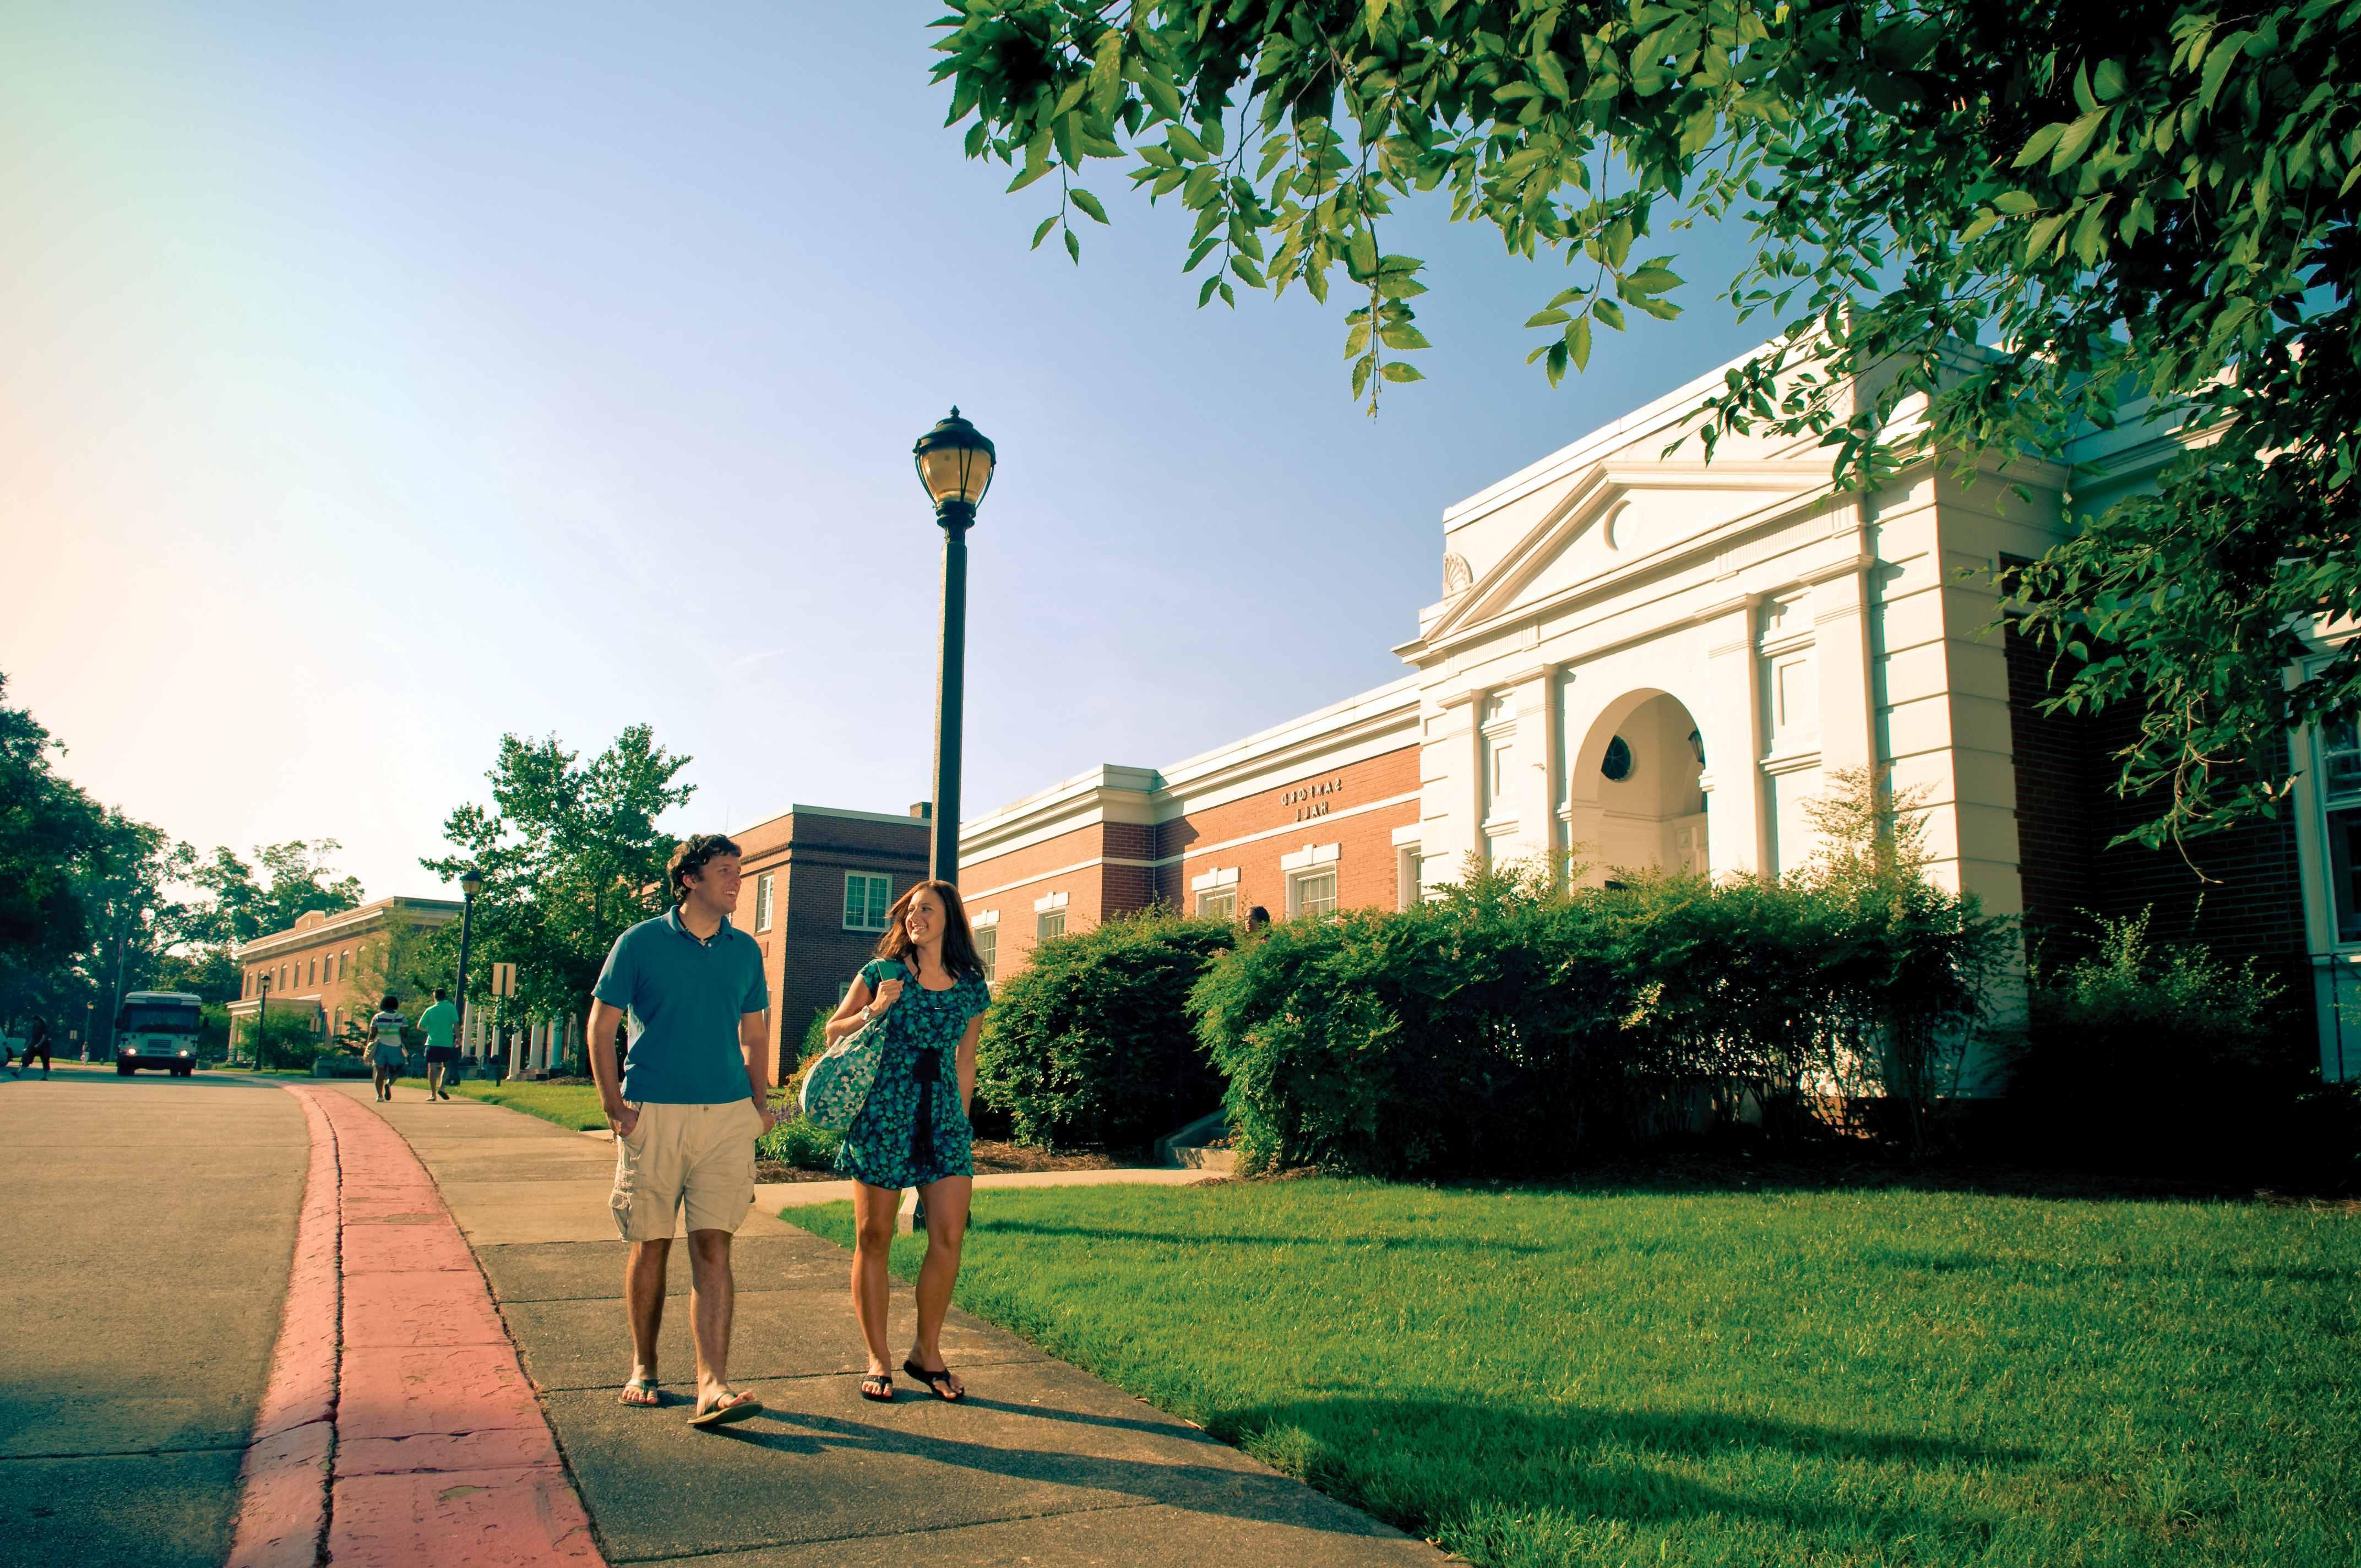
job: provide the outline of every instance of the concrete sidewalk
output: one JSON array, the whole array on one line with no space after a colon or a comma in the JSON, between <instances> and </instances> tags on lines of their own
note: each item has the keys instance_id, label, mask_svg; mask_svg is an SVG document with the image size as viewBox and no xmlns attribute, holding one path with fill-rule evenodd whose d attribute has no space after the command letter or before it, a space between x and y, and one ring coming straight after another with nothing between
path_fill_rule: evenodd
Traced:
<instances>
[{"instance_id":1,"label":"concrete sidewalk","mask_svg":"<svg viewBox=\"0 0 2361 1568\"><path fill-rule=\"evenodd\" d=\"M685 1299L667 1311L660 1350L669 1402L657 1410L625 1409L616 1399L630 1358L620 1297L622 1253L607 1210L610 1146L489 1104L403 1098L379 1107L357 1084L347 1091L401 1131L431 1173L480 1265L611 1564L701 1559L712 1568L943 1568L955 1564L1158 1564L1159 1568L1303 1568L1444 1563L1446 1558L984 1322L954 1310L942 1342L971 1391L957 1406L902 1389L888 1406L860 1400L855 1378L865 1363L847 1290L848 1253L764 1212L785 1199L767 1188L736 1244L738 1298L731 1381L761 1395L767 1414L732 1428L700 1433L685 1425L693 1369ZM892 1310L896 1345L906 1343L914 1309L908 1287L896 1282ZM670 1290L686 1292L686 1256L676 1252Z\"/></svg>"}]
</instances>

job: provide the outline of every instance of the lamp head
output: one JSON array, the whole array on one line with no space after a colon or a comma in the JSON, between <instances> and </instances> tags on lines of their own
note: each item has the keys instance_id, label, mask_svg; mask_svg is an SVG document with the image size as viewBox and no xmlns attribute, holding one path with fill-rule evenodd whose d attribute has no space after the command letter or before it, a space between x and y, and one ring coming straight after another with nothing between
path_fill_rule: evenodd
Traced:
<instances>
[{"instance_id":1,"label":"lamp head","mask_svg":"<svg viewBox=\"0 0 2361 1568\"><path fill-rule=\"evenodd\" d=\"M996 455L993 443L960 414L955 405L949 415L918 439L912 449L917 474L941 521L972 523L974 511L991 484Z\"/></svg>"},{"instance_id":2,"label":"lamp head","mask_svg":"<svg viewBox=\"0 0 2361 1568\"><path fill-rule=\"evenodd\" d=\"M470 899L479 894L484 884L484 879L479 872L472 868L464 872L460 880L460 885L465 895Z\"/></svg>"}]
</instances>

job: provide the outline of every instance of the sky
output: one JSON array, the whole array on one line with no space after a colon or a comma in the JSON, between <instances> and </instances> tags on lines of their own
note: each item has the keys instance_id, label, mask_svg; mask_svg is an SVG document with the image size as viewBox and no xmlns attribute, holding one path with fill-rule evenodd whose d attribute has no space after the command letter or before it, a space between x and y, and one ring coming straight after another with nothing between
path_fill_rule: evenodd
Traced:
<instances>
[{"instance_id":1,"label":"sky","mask_svg":"<svg viewBox=\"0 0 2361 1568\"><path fill-rule=\"evenodd\" d=\"M1341 304L1242 291L1237 311L1196 309L1183 213L1135 197L1113 161L1091 181L1114 225L1085 225L1082 264L1027 246L1055 186L1005 195L1008 170L967 160L928 72L934 0L642 6L0 4L0 674L69 750L59 766L97 796L203 848L331 838L370 896L433 894L445 814L480 799L502 734L555 735L588 758L636 721L690 762L675 832L741 828L797 803L898 812L930 791L941 537L910 468L909 444L954 403L997 444L1001 466L971 541L965 806L971 817L1104 762L1159 767L1396 678L1420 607L1439 598L1442 510L1760 341L1717 296L1741 252L1730 234L1670 234L1687 314L1603 337L1588 372L1549 389L1521 323L1567 280L1562 263L1506 257L1493 231L1450 224L1441 201L1404 206L1381 241L1432 262L1422 383L1390 389L1374 422L1348 397Z\"/></svg>"}]
</instances>

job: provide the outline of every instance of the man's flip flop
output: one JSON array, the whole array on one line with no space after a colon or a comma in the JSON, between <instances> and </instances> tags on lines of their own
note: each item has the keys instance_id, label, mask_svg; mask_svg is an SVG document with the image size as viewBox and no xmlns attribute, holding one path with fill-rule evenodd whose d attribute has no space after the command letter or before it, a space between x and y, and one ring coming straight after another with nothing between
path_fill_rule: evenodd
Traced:
<instances>
[{"instance_id":1,"label":"man's flip flop","mask_svg":"<svg viewBox=\"0 0 2361 1568\"><path fill-rule=\"evenodd\" d=\"M635 1376L628 1379L618 1402L629 1408L654 1408L663 1402L659 1385L654 1379ZM634 1389L642 1391L649 1397L644 1400L634 1399L631 1397Z\"/></svg>"},{"instance_id":2,"label":"man's flip flop","mask_svg":"<svg viewBox=\"0 0 2361 1568\"><path fill-rule=\"evenodd\" d=\"M763 1408L760 1400L752 1395L725 1390L723 1398L711 1408L690 1418L688 1424L694 1427L708 1428L733 1423L761 1413Z\"/></svg>"},{"instance_id":3,"label":"man's flip flop","mask_svg":"<svg viewBox=\"0 0 2361 1568\"><path fill-rule=\"evenodd\" d=\"M903 1370L929 1387L939 1399L948 1402L957 1402L964 1397L964 1388L957 1392L947 1391L946 1386L951 1377L950 1370L930 1371L921 1366L912 1358L905 1361Z\"/></svg>"}]
</instances>

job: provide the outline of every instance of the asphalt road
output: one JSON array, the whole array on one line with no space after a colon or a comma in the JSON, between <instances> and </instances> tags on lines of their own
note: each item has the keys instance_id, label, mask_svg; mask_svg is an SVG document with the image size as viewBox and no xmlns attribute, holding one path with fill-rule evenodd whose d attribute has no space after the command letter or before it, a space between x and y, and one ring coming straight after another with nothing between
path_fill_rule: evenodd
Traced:
<instances>
[{"instance_id":1,"label":"asphalt road","mask_svg":"<svg viewBox=\"0 0 2361 1568\"><path fill-rule=\"evenodd\" d=\"M268 1082L204 1074L185 1080L60 1063L49 1081L0 1074L0 1566L75 1564L79 1568L214 1568L226 1554L242 1450L264 1385L283 1301L309 1145L298 1102Z\"/></svg>"}]
</instances>

